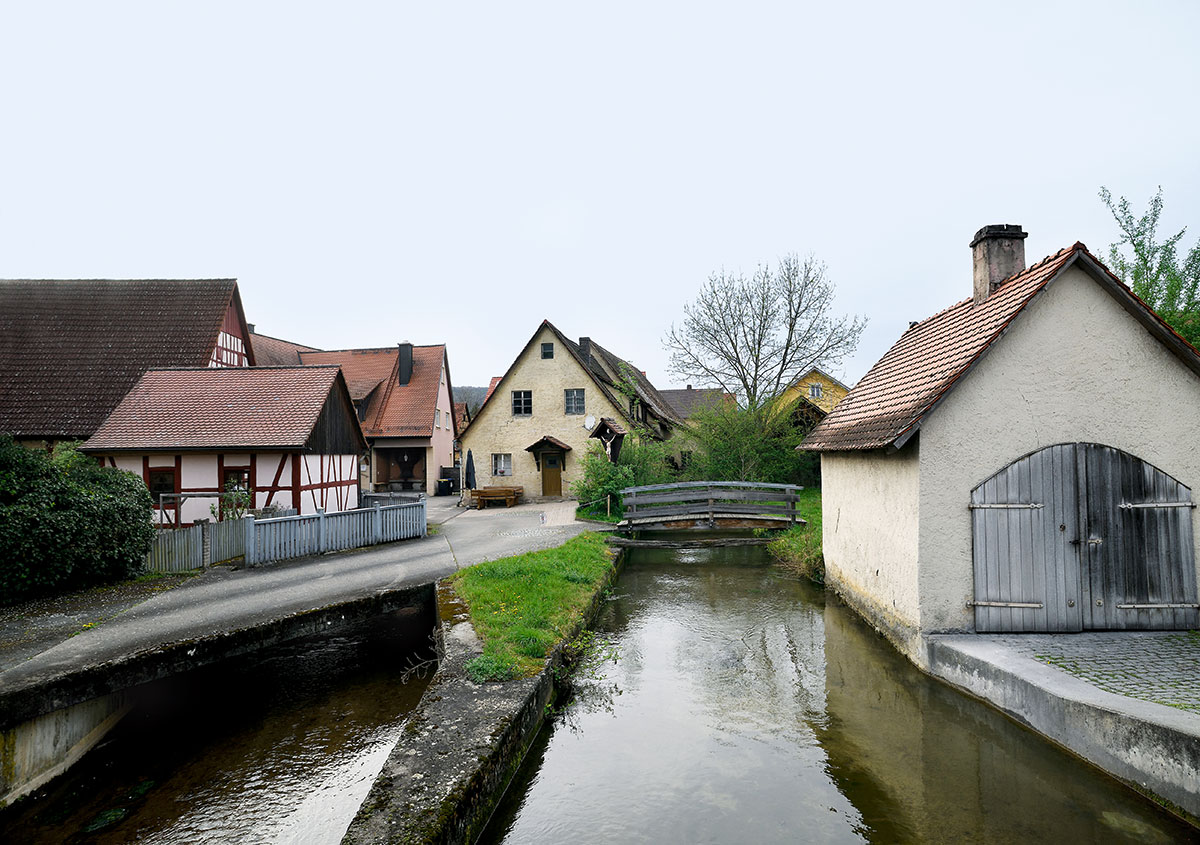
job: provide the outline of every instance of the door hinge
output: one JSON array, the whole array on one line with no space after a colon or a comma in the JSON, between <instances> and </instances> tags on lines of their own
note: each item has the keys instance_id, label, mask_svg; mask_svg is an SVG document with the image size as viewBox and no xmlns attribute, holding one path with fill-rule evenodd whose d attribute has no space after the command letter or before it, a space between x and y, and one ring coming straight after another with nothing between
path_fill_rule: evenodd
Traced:
<instances>
[{"instance_id":1,"label":"door hinge","mask_svg":"<svg viewBox=\"0 0 1200 845\"><path fill-rule=\"evenodd\" d=\"M1191 609L1200 608L1200 604L1192 603L1164 603L1160 604L1119 604L1115 606L1120 609Z\"/></svg>"},{"instance_id":2,"label":"door hinge","mask_svg":"<svg viewBox=\"0 0 1200 845\"><path fill-rule=\"evenodd\" d=\"M968 507L972 509L1040 509L1044 508L1044 503L971 503Z\"/></svg>"},{"instance_id":3,"label":"door hinge","mask_svg":"<svg viewBox=\"0 0 1200 845\"><path fill-rule=\"evenodd\" d=\"M1042 602L1008 602L986 601L967 601L965 606L988 607L1032 608L1036 609L1045 607Z\"/></svg>"},{"instance_id":4,"label":"door hinge","mask_svg":"<svg viewBox=\"0 0 1200 845\"><path fill-rule=\"evenodd\" d=\"M1134 503L1122 502L1118 508L1127 510L1132 509L1174 508L1197 508L1196 503L1190 502L1156 502Z\"/></svg>"}]
</instances>

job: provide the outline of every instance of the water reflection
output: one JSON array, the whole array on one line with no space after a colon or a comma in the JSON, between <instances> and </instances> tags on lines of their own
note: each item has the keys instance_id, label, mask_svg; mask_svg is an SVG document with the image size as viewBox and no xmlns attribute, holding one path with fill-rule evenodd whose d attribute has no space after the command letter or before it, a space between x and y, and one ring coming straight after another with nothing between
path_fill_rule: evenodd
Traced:
<instances>
[{"instance_id":1,"label":"water reflection","mask_svg":"<svg viewBox=\"0 0 1200 845\"><path fill-rule=\"evenodd\" d=\"M428 681L419 677L404 683L404 670L423 657L433 616L426 614L398 614L332 636L299 641L140 689L136 708L105 743L48 790L0 815L0 841L26 843L178 843L339 842Z\"/></svg>"},{"instance_id":2,"label":"water reflection","mask_svg":"<svg viewBox=\"0 0 1200 845\"><path fill-rule=\"evenodd\" d=\"M591 681L537 742L482 841L518 843L595 842L940 842L1097 841L1188 841L1196 833L1109 779L984 706L920 674L848 611L808 584L781 578L759 548L676 551L640 550L632 556L599 627L615 642L620 656Z\"/></svg>"}]
</instances>

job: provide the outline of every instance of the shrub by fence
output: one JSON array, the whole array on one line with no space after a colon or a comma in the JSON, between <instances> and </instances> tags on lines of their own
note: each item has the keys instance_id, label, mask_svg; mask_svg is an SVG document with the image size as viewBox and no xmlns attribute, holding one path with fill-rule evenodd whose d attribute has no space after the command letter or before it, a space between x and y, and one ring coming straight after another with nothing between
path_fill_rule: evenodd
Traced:
<instances>
[{"instance_id":1,"label":"shrub by fence","mask_svg":"<svg viewBox=\"0 0 1200 845\"><path fill-rule=\"evenodd\" d=\"M219 523L202 524L174 530L160 531L146 560L148 570L158 572L179 572L242 557L251 565L373 545L397 540L426 536L426 502L422 501L383 507L378 506L336 513L259 519L251 516ZM208 531L208 549L206 554L204 534Z\"/></svg>"}]
</instances>

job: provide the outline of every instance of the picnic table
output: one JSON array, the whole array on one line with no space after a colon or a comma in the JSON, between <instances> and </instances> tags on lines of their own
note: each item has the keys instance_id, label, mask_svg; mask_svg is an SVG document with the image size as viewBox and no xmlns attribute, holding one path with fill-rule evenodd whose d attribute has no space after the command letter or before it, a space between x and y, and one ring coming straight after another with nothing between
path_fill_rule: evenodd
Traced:
<instances>
[{"instance_id":1,"label":"picnic table","mask_svg":"<svg viewBox=\"0 0 1200 845\"><path fill-rule=\"evenodd\" d=\"M487 502L504 502L507 508L517 504L522 497L524 492L522 486L496 486L475 489L471 490L471 500L474 507L482 509Z\"/></svg>"}]
</instances>

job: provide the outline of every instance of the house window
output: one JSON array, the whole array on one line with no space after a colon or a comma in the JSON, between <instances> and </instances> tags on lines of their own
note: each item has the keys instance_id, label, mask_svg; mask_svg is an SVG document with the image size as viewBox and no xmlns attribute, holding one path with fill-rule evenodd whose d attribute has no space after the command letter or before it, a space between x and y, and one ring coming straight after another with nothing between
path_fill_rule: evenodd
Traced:
<instances>
[{"instance_id":1,"label":"house window","mask_svg":"<svg viewBox=\"0 0 1200 845\"><path fill-rule=\"evenodd\" d=\"M565 414L570 415L577 415L585 413L584 389L565 389Z\"/></svg>"},{"instance_id":2,"label":"house window","mask_svg":"<svg viewBox=\"0 0 1200 845\"><path fill-rule=\"evenodd\" d=\"M249 490L249 468L224 468L221 489L228 490L233 486L241 490Z\"/></svg>"},{"instance_id":3,"label":"house window","mask_svg":"<svg viewBox=\"0 0 1200 845\"><path fill-rule=\"evenodd\" d=\"M551 342L541 343L541 355L542 359L553 359L554 355L554 344Z\"/></svg>"},{"instance_id":4,"label":"house window","mask_svg":"<svg viewBox=\"0 0 1200 845\"><path fill-rule=\"evenodd\" d=\"M511 454L500 454L492 453L492 476L512 476L512 458Z\"/></svg>"},{"instance_id":5,"label":"house window","mask_svg":"<svg viewBox=\"0 0 1200 845\"><path fill-rule=\"evenodd\" d=\"M435 419L434 424L435 428L441 428L441 413L440 409L435 409Z\"/></svg>"},{"instance_id":6,"label":"house window","mask_svg":"<svg viewBox=\"0 0 1200 845\"><path fill-rule=\"evenodd\" d=\"M809 385L809 398L816 399L822 398L822 386L816 382Z\"/></svg>"},{"instance_id":7,"label":"house window","mask_svg":"<svg viewBox=\"0 0 1200 845\"><path fill-rule=\"evenodd\" d=\"M160 505L160 494L175 494L175 468L162 468L160 469L150 469L148 473L147 484L156 508ZM168 500L166 507L174 506L172 502Z\"/></svg>"},{"instance_id":8,"label":"house window","mask_svg":"<svg viewBox=\"0 0 1200 845\"><path fill-rule=\"evenodd\" d=\"M532 391L527 390L512 391L512 414L518 416L528 416L532 414Z\"/></svg>"}]
</instances>

